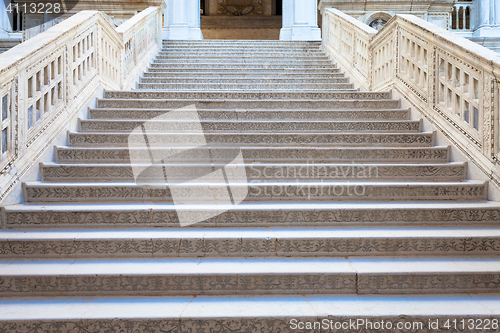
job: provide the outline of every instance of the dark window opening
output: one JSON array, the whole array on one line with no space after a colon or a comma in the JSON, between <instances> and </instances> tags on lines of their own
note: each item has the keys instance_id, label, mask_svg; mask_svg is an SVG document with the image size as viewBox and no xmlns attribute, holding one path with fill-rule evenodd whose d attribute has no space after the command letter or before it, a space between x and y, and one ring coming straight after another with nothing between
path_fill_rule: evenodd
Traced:
<instances>
[{"instance_id":1,"label":"dark window opening","mask_svg":"<svg viewBox=\"0 0 500 333\"><path fill-rule=\"evenodd\" d=\"M283 1L284 0L276 0L276 15L278 16L282 15Z\"/></svg>"},{"instance_id":2,"label":"dark window opening","mask_svg":"<svg viewBox=\"0 0 500 333\"><path fill-rule=\"evenodd\" d=\"M202 15L206 15L206 3L205 5L206 0L200 0L200 14Z\"/></svg>"}]
</instances>

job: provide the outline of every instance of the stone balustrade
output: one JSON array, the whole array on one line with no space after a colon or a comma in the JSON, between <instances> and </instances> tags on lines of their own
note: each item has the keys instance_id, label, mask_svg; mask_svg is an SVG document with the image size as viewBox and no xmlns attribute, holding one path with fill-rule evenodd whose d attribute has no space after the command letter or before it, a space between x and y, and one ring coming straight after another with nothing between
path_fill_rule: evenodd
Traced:
<instances>
[{"instance_id":1,"label":"stone balustrade","mask_svg":"<svg viewBox=\"0 0 500 333\"><path fill-rule=\"evenodd\" d=\"M378 31L372 28L356 19L333 8L327 8L324 13L322 30L323 46L325 52L333 57L333 59L340 67L348 69L351 81L357 86L368 89L370 85L369 78L371 70L370 52L369 48L371 39Z\"/></svg>"},{"instance_id":2,"label":"stone balustrade","mask_svg":"<svg viewBox=\"0 0 500 333\"><path fill-rule=\"evenodd\" d=\"M14 48L0 55L0 106L1 110L0 163L0 201L4 199L32 168L46 151L54 145L56 139L64 138L67 130L76 128L77 117L102 93L103 89L130 89L136 81L140 73L145 70L161 44L161 10L156 7L151 7L138 14L115 29L102 14L96 11L83 11Z\"/></svg>"},{"instance_id":3,"label":"stone balustrade","mask_svg":"<svg viewBox=\"0 0 500 333\"><path fill-rule=\"evenodd\" d=\"M412 15L395 15L378 34L366 25L335 9L325 9L323 17L323 46L325 50L353 80L357 87L366 90L381 91L392 90L394 97L402 99L403 103L418 111L484 173L495 185L500 186L500 136L499 105L500 55L477 44Z\"/></svg>"}]
</instances>

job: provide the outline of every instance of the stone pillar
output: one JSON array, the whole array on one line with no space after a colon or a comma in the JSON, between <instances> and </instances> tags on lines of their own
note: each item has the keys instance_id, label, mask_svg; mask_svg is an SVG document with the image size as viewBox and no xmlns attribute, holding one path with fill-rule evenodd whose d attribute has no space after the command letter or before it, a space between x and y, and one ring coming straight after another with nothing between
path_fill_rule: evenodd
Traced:
<instances>
[{"instance_id":1,"label":"stone pillar","mask_svg":"<svg viewBox=\"0 0 500 333\"><path fill-rule=\"evenodd\" d=\"M496 0L477 0L475 8L476 14L476 31L474 32L474 36L483 37L500 37L500 1Z\"/></svg>"},{"instance_id":2,"label":"stone pillar","mask_svg":"<svg viewBox=\"0 0 500 333\"><path fill-rule=\"evenodd\" d=\"M321 31L317 24L317 0L283 0L283 26L280 33L280 40L299 41L321 41Z\"/></svg>"},{"instance_id":3,"label":"stone pillar","mask_svg":"<svg viewBox=\"0 0 500 333\"><path fill-rule=\"evenodd\" d=\"M163 39L178 40L199 40L203 39L200 27L200 0L165 0L166 6L164 16Z\"/></svg>"}]
</instances>

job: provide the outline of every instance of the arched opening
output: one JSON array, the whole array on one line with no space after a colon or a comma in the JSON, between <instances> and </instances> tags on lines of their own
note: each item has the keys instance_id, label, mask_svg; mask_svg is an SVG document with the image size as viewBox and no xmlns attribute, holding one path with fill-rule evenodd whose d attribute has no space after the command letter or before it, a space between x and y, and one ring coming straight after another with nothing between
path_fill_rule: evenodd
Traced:
<instances>
[{"instance_id":1,"label":"arched opening","mask_svg":"<svg viewBox=\"0 0 500 333\"><path fill-rule=\"evenodd\" d=\"M458 28L460 29L464 29L464 11L463 7L460 7L458 13Z\"/></svg>"},{"instance_id":2,"label":"arched opening","mask_svg":"<svg viewBox=\"0 0 500 333\"><path fill-rule=\"evenodd\" d=\"M364 21L364 23L377 30L377 31L383 28L383 27L392 17L393 16L388 13L384 12L378 12L374 13L370 14L372 15L368 15Z\"/></svg>"},{"instance_id":3,"label":"arched opening","mask_svg":"<svg viewBox=\"0 0 500 333\"><path fill-rule=\"evenodd\" d=\"M457 12L456 8L453 8L451 14L451 25L452 29L457 29Z\"/></svg>"},{"instance_id":4,"label":"arched opening","mask_svg":"<svg viewBox=\"0 0 500 333\"><path fill-rule=\"evenodd\" d=\"M470 24L471 8L468 6L465 11L465 29L471 29Z\"/></svg>"}]
</instances>

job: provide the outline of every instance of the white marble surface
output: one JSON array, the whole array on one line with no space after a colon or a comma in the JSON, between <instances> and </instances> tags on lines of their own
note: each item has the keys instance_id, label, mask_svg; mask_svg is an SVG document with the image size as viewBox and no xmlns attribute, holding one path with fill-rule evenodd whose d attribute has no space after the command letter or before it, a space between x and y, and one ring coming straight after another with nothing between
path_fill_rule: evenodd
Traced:
<instances>
[{"instance_id":1,"label":"white marble surface","mask_svg":"<svg viewBox=\"0 0 500 333\"><path fill-rule=\"evenodd\" d=\"M360 296L356 295L342 296L314 296L308 295L286 296L232 296L166 297L114 297L90 298L0 298L0 320L67 319L148 318L184 318L279 317L320 316L376 316L420 315L425 316L448 315L477 315L496 316L500 315L500 294L473 294L441 295L382 296Z\"/></svg>"}]
</instances>

